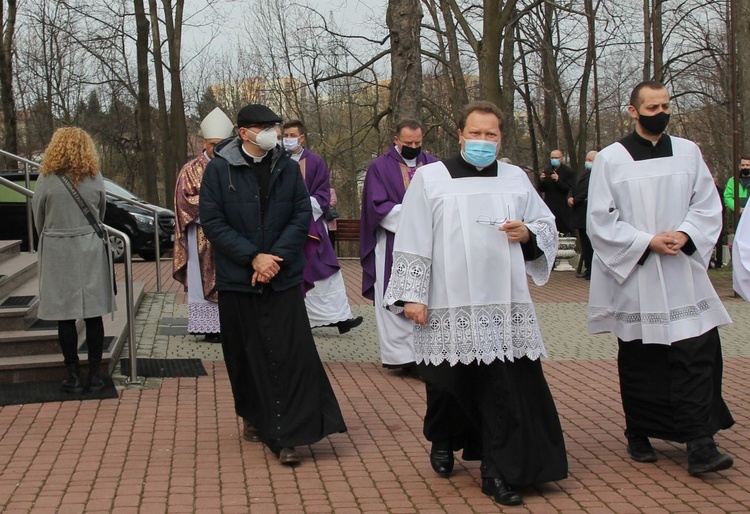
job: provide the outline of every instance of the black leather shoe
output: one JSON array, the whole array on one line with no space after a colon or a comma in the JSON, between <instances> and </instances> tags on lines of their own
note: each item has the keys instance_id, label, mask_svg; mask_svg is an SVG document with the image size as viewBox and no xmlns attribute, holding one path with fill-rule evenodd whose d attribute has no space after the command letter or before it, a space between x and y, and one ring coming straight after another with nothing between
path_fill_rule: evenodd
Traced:
<instances>
[{"instance_id":1,"label":"black leather shoe","mask_svg":"<svg viewBox=\"0 0 750 514\"><path fill-rule=\"evenodd\" d=\"M288 447L286 448L282 448L279 453L279 463L286 465L294 465L299 463L300 459L298 455L293 447Z\"/></svg>"},{"instance_id":2,"label":"black leather shoe","mask_svg":"<svg viewBox=\"0 0 750 514\"><path fill-rule=\"evenodd\" d=\"M338 327L339 334L343 334L348 332L352 329L357 327L362 324L363 320L362 315L357 317L346 320L336 323L337 329Z\"/></svg>"},{"instance_id":3,"label":"black leather shoe","mask_svg":"<svg viewBox=\"0 0 750 514\"><path fill-rule=\"evenodd\" d=\"M430 454L430 462L433 469L436 473L447 478L451 473L454 466L454 455L452 449L448 448L443 444L438 443L438 444L433 443Z\"/></svg>"},{"instance_id":4,"label":"black leather shoe","mask_svg":"<svg viewBox=\"0 0 750 514\"><path fill-rule=\"evenodd\" d=\"M657 461L657 456L647 437L632 435L627 435L628 444L627 449L628 453L634 461L644 463L652 463Z\"/></svg>"},{"instance_id":5,"label":"black leather shoe","mask_svg":"<svg viewBox=\"0 0 750 514\"><path fill-rule=\"evenodd\" d=\"M248 421L243 419L243 431L242 436L244 440L251 442L260 442L261 440L258 430Z\"/></svg>"},{"instance_id":6,"label":"black leather shoe","mask_svg":"<svg viewBox=\"0 0 750 514\"><path fill-rule=\"evenodd\" d=\"M521 505L523 502L521 495L510 487L502 478L482 478L482 484L481 491L485 494L493 497L494 501L502 505L509 506L514 506Z\"/></svg>"}]
</instances>

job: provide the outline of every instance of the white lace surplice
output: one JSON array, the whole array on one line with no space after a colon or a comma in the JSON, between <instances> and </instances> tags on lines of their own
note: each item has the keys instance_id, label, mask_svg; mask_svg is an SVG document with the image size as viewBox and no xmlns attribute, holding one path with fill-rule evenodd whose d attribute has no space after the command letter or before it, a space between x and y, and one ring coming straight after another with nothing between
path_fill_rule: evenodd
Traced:
<instances>
[{"instance_id":1,"label":"white lace surplice","mask_svg":"<svg viewBox=\"0 0 750 514\"><path fill-rule=\"evenodd\" d=\"M594 248L589 304L589 331L593 333L612 332L625 341L642 339L644 343L666 344L704 334L712 328L732 322L707 275L706 269L721 226L721 204L710 174L695 143L671 136L673 156L635 162L625 148L618 143L611 145L598 154L591 175L589 192L587 232ZM682 231L689 235L697 250L690 256L681 251L673 256L650 253L642 265L638 264L654 235L667 231Z\"/></svg>"},{"instance_id":2,"label":"white lace surplice","mask_svg":"<svg viewBox=\"0 0 750 514\"><path fill-rule=\"evenodd\" d=\"M539 286L546 282L555 259L557 240L554 217L520 168L499 162L498 177L475 177L452 179L443 163L433 163L417 171L404 199L400 221L394 244L394 264L384 304L392 307L397 301L422 303L428 305L428 320L425 326L415 325L415 361L436 365L446 361L451 363L490 362L497 359L511 360L525 356L534 360L546 354L527 283L527 272ZM537 238L537 244L545 255L531 262L525 262L520 244L510 242L497 226L478 223L480 217L498 220L508 216L513 220L522 219Z\"/></svg>"}]
</instances>

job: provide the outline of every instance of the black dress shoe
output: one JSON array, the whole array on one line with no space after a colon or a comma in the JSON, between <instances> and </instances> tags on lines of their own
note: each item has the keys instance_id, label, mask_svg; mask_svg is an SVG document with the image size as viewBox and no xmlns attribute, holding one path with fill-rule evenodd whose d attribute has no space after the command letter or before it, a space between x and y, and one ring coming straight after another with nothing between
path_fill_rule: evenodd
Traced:
<instances>
[{"instance_id":1,"label":"black dress shoe","mask_svg":"<svg viewBox=\"0 0 750 514\"><path fill-rule=\"evenodd\" d=\"M279 453L279 462L284 465L294 465L300 463L300 458L293 447L288 447L286 448L282 448Z\"/></svg>"},{"instance_id":2,"label":"black dress shoe","mask_svg":"<svg viewBox=\"0 0 750 514\"><path fill-rule=\"evenodd\" d=\"M358 317L338 322L336 325L340 335L348 332L352 329L357 327L362 324L363 320L363 316L358 316Z\"/></svg>"},{"instance_id":3,"label":"black dress shoe","mask_svg":"<svg viewBox=\"0 0 750 514\"><path fill-rule=\"evenodd\" d=\"M502 478L482 478L482 484L481 491L488 496L493 496L493 499L499 504L507 506L514 506L521 505L523 502L521 495L510 487Z\"/></svg>"},{"instance_id":4,"label":"black dress shoe","mask_svg":"<svg viewBox=\"0 0 750 514\"><path fill-rule=\"evenodd\" d=\"M646 463L652 463L657 461L657 456L647 437L632 435L627 435L628 445L627 450L632 459L637 462Z\"/></svg>"},{"instance_id":5,"label":"black dress shoe","mask_svg":"<svg viewBox=\"0 0 750 514\"><path fill-rule=\"evenodd\" d=\"M454 455L452 450L449 445L438 443L433 443L430 454L430 462L433 469L436 473L447 478L451 473L454 466Z\"/></svg>"}]
</instances>

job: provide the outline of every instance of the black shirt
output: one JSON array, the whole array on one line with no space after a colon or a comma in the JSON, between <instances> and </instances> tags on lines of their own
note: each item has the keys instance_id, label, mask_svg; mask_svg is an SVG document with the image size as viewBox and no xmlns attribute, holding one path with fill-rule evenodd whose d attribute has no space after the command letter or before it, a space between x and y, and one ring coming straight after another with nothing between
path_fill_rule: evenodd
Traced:
<instances>
[{"instance_id":1,"label":"black shirt","mask_svg":"<svg viewBox=\"0 0 750 514\"><path fill-rule=\"evenodd\" d=\"M255 161L253 156L249 155L244 149L241 149L241 153L251 170L255 173L259 190L259 202L261 213L261 219L263 216L268 196L271 171L272 152L268 151L261 161L257 162Z\"/></svg>"}]
</instances>

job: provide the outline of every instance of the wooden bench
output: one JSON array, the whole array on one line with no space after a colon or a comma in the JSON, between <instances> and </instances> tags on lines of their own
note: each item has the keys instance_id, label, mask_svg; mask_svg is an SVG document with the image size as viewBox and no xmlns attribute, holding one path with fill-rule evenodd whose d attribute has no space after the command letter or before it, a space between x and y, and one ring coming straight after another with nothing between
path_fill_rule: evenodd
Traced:
<instances>
[{"instance_id":1,"label":"wooden bench","mask_svg":"<svg viewBox=\"0 0 750 514\"><path fill-rule=\"evenodd\" d=\"M337 221L337 229L335 233L336 249L337 255L341 257L359 257L360 219L345 219L339 218ZM343 250L342 243L345 243Z\"/></svg>"}]
</instances>

